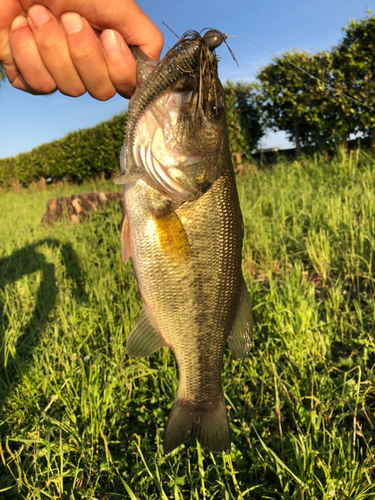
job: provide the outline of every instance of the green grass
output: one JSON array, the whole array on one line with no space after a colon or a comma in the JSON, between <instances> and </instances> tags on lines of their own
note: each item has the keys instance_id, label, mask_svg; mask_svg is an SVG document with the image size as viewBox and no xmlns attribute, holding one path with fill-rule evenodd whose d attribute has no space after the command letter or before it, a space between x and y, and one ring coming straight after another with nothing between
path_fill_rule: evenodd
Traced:
<instances>
[{"instance_id":1,"label":"green grass","mask_svg":"<svg viewBox=\"0 0 375 500\"><path fill-rule=\"evenodd\" d=\"M233 443L230 456L207 454L194 440L166 457L161 450L165 424L177 387L177 374L173 356L167 348L146 359L129 358L125 353L126 338L139 315L141 304L130 263L126 267L121 261L118 225L122 216L118 208L111 206L77 227L62 223L51 229L39 226L48 197L92 190L94 185L17 193L0 193L0 329L1 351L0 405L0 498L11 499L200 499L320 499L324 500L375 499L375 299L374 295L375 211L375 161L360 151L347 156L339 153L330 163L317 158L291 163L280 163L270 169L251 173L238 182L245 223L245 237L243 266L254 310L254 349L243 361L235 362L227 351L222 378L228 406ZM94 187L103 190L116 190L115 186L103 183Z\"/></svg>"}]
</instances>

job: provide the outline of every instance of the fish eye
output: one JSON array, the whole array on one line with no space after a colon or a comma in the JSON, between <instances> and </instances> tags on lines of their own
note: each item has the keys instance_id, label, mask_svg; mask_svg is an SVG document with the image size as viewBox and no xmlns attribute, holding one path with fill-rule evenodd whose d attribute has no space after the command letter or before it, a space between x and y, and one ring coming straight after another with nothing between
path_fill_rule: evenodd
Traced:
<instances>
[{"instance_id":1,"label":"fish eye","mask_svg":"<svg viewBox=\"0 0 375 500\"><path fill-rule=\"evenodd\" d=\"M221 119L224 113L224 108L223 104L219 101L217 102L214 100L212 100L209 105L208 110L208 114L212 119L217 120Z\"/></svg>"}]
</instances>

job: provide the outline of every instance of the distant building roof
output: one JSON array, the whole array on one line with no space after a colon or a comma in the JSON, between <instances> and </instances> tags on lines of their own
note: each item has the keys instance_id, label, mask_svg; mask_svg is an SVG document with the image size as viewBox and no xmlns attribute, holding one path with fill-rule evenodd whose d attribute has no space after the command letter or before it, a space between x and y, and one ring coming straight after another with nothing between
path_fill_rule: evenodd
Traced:
<instances>
[{"instance_id":1,"label":"distant building roof","mask_svg":"<svg viewBox=\"0 0 375 500\"><path fill-rule=\"evenodd\" d=\"M279 151L279 148L278 147L275 147L271 148L265 148L260 150L261 153L275 152Z\"/></svg>"}]
</instances>

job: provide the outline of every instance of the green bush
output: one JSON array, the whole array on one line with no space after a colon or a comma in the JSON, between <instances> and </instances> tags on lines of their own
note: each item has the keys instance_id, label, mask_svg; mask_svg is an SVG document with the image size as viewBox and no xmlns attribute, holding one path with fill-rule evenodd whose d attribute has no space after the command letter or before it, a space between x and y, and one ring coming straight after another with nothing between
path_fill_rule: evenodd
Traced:
<instances>
[{"instance_id":1,"label":"green bush","mask_svg":"<svg viewBox=\"0 0 375 500\"><path fill-rule=\"evenodd\" d=\"M38 147L27 153L23 153L14 157L0 160L0 186L8 186L12 181L17 180L25 186L42 177L60 178L65 177L71 181L79 182L89 177L97 175L104 170L115 171L119 168L119 154L123 143L126 120L126 114L122 113L94 127L72 132L60 140L56 140Z\"/></svg>"}]
</instances>

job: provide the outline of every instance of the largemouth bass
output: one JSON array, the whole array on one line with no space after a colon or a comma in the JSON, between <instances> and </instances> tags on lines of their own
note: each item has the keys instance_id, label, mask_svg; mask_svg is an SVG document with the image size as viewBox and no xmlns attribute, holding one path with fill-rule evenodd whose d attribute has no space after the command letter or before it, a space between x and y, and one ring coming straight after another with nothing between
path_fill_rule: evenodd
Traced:
<instances>
[{"instance_id":1,"label":"largemouth bass","mask_svg":"<svg viewBox=\"0 0 375 500\"><path fill-rule=\"evenodd\" d=\"M217 60L214 49L224 40L224 35L213 29L202 36L194 31L186 33L159 64L151 60L137 48L131 48L137 64L137 89L130 102L126 138L121 155L121 172L114 181L123 184L125 213L121 235L124 262L131 257L140 293L144 301L143 310L127 341L127 354L135 356L147 356L164 346L170 347L175 355L179 372L178 392L170 413L163 442L164 452L168 453L195 435L202 446L213 452L229 452L231 443L225 400L221 384L221 372L226 341L236 359L241 358L251 347L251 312L248 294L241 270L243 225L229 147L223 90L217 72Z\"/></svg>"}]
</instances>

